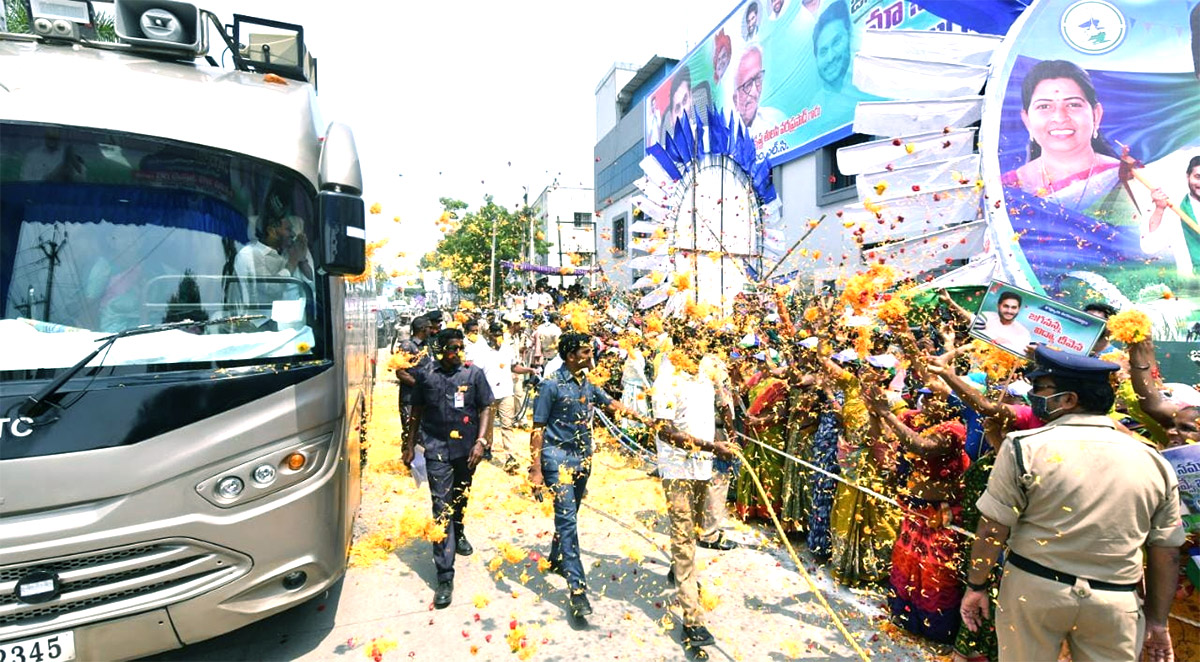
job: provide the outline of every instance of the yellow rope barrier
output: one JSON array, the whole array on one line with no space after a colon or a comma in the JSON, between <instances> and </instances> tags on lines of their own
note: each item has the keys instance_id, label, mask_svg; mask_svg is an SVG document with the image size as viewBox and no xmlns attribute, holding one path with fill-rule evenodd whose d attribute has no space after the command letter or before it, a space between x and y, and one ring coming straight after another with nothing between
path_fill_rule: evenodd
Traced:
<instances>
[{"instance_id":1,"label":"yellow rope barrier","mask_svg":"<svg viewBox=\"0 0 1200 662\"><path fill-rule=\"evenodd\" d=\"M773 509L768 509L772 523L779 534L783 544L798 571L829 615L834 624L863 662L870 662L870 656L860 647L826 599L817 584L807 572L787 537L785 532ZM744 467L752 479L760 497L769 504L771 500L760 481L758 475L741 452L735 448L734 453L742 462Z\"/></svg>"}]
</instances>

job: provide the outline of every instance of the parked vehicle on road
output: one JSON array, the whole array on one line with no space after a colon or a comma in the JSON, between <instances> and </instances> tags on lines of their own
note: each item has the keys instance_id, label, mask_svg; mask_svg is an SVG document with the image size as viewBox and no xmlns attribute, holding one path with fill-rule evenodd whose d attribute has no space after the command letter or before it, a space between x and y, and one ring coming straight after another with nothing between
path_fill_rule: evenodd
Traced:
<instances>
[{"instance_id":1,"label":"parked vehicle on road","mask_svg":"<svg viewBox=\"0 0 1200 662\"><path fill-rule=\"evenodd\" d=\"M376 343L379 348L391 348L396 341L398 333L399 316L395 310L390 308L380 308L375 311L376 329Z\"/></svg>"},{"instance_id":2,"label":"parked vehicle on road","mask_svg":"<svg viewBox=\"0 0 1200 662\"><path fill-rule=\"evenodd\" d=\"M370 404L375 343L367 287L342 278L365 269L362 182L352 134L343 124L318 125L314 64L296 26L238 15L229 29L214 16L182 1L115 0L117 43L99 43L77 36L94 9L86 2L31 3L58 13L29 23L46 34L0 34L0 343L0 418L0 660L91 660L135 658L213 637L301 603L343 576L359 494L361 436ZM209 41L233 54L234 69L222 69L205 56Z\"/></svg>"}]
</instances>

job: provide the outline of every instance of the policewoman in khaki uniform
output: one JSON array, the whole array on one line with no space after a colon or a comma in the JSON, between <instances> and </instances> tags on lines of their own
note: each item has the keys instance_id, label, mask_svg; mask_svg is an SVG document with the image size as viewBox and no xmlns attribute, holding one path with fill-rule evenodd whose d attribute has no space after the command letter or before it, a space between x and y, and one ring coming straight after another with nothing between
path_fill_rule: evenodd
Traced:
<instances>
[{"instance_id":1,"label":"policewoman in khaki uniform","mask_svg":"<svg viewBox=\"0 0 1200 662\"><path fill-rule=\"evenodd\" d=\"M1184 541L1176 477L1169 464L1152 449L1118 430L1107 416L1115 397L1108 378L1118 365L1041 347L1036 350L1037 368L1026 376L1034 384L1029 399L1034 412L1047 426L1009 435L999 452L986 491L976 503L982 515L972 550L972 565L961 609L964 622L974 631L988 610L987 579L1006 543L1008 548L998 599L996 626L1001 661L1056 661L1062 641L1067 640L1074 662L1094 660L1136 660L1144 644L1145 660L1170 660L1171 646L1166 620L1177 582L1177 550ZM1143 547L1148 547L1145 570L1145 614L1136 591L1143 577Z\"/></svg>"}]
</instances>

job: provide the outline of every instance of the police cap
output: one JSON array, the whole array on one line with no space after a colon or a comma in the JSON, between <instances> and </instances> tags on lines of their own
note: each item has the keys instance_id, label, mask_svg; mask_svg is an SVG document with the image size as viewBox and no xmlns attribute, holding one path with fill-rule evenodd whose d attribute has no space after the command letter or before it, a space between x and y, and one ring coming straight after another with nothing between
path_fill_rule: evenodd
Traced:
<instances>
[{"instance_id":1,"label":"police cap","mask_svg":"<svg viewBox=\"0 0 1200 662\"><path fill-rule=\"evenodd\" d=\"M424 317L434 324L441 324L443 320L443 311L436 309L425 313Z\"/></svg>"},{"instance_id":2,"label":"police cap","mask_svg":"<svg viewBox=\"0 0 1200 662\"><path fill-rule=\"evenodd\" d=\"M1107 381L1109 374L1117 371L1121 368L1114 363L1087 356L1073 354L1040 345L1035 350L1036 368L1026 374L1026 378L1031 382L1038 377L1047 376L1089 381Z\"/></svg>"}]
</instances>

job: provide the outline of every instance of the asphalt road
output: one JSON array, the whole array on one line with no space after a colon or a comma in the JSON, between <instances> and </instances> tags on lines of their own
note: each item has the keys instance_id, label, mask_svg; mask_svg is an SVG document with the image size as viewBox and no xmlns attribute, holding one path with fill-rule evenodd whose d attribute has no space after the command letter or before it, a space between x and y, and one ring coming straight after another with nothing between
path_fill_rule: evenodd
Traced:
<instances>
[{"instance_id":1,"label":"asphalt road","mask_svg":"<svg viewBox=\"0 0 1200 662\"><path fill-rule=\"evenodd\" d=\"M504 473L496 463L480 465L467 514L467 530L477 552L457 559L454 603L446 610L432 610L433 564L428 542L395 533L429 509L427 489L419 488L395 464L395 382L378 385L371 429L371 470L366 474L355 561L342 582L312 601L233 633L152 658L156 660L485 660L685 660L672 590L665 578L668 566L665 506L658 481L649 477L644 466L611 452L599 452L580 521L581 544L595 614L583 625L569 618L564 579L539 570L537 560L548 552L553 526L548 504L537 503L522 492L523 479ZM718 644L708 649L713 660L857 659L776 538L759 528L737 526L729 535L744 544L728 553L699 549L698 562L709 603L708 622ZM937 651L900 635L881 623L883 596L838 588L823 569L803 561L838 615L874 660L935 660ZM528 435L519 435L516 454L520 456Z\"/></svg>"}]
</instances>

